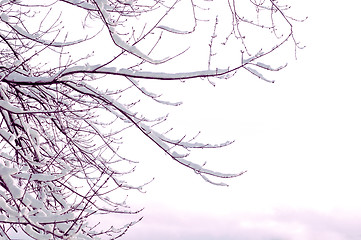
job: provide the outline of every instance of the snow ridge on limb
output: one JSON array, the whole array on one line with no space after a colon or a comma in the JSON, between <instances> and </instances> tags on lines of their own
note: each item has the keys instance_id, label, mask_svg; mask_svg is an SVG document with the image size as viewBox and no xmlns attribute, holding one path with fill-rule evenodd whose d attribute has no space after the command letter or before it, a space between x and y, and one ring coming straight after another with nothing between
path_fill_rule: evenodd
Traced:
<instances>
[{"instance_id":1,"label":"snow ridge on limb","mask_svg":"<svg viewBox=\"0 0 361 240\"><path fill-rule=\"evenodd\" d=\"M88 37L79 40L67 42L57 42L53 40L49 41L50 40L45 40L41 38L41 35L34 33L32 34L27 31L16 24L12 24L9 20L8 16L4 13L0 15L0 17L1 21L7 24L14 32L27 39L41 44L43 45L55 47L64 47L78 44L84 42L88 40Z\"/></svg>"},{"instance_id":2,"label":"snow ridge on limb","mask_svg":"<svg viewBox=\"0 0 361 240\"><path fill-rule=\"evenodd\" d=\"M151 98L155 101L162 104L174 106L178 106L182 104L182 102L171 102L158 99L160 96L161 98L161 94L156 94L147 90L146 88L140 86L139 81L133 78L129 77L126 78L140 91L145 95Z\"/></svg>"},{"instance_id":3,"label":"snow ridge on limb","mask_svg":"<svg viewBox=\"0 0 361 240\"><path fill-rule=\"evenodd\" d=\"M219 185L227 185L223 183L215 183L211 181L204 177L204 175L208 175L221 178L231 178L236 177L242 175L244 171L234 174L230 174L214 171L207 169L200 165L185 159L188 155L180 154L176 152L171 150L174 146L178 146L184 149L188 150L194 148L216 148L225 147L233 142L228 141L224 143L218 144L207 144L195 142L196 143L186 142L179 139L171 139L159 133L150 127L144 124L141 120L146 120L136 117L136 114L132 112L121 104L105 94L100 92L91 86L83 83L79 86L72 82L67 82L66 85L67 85L76 91L83 94L91 95L95 98L103 102L105 106L112 106L140 130L149 138L169 156L174 160L183 165L193 170L197 173L201 174L203 178L209 182Z\"/></svg>"},{"instance_id":4,"label":"snow ridge on limb","mask_svg":"<svg viewBox=\"0 0 361 240\"><path fill-rule=\"evenodd\" d=\"M13 72L9 74L4 76L1 81L3 82L14 83L22 85L43 85L50 84L59 83L63 81L68 81L61 78L71 75L80 74L100 74L115 75L133 78L143 79L162 80L181 80L198 78L207 77L214 77L221 76L228 73L230 71L227 69L205 70L201 71L175 73L155 72L140 71L128 69L117 69L113 67L109 68L105 67L100 68L99 69L97 65L92 67L87 66L85 67L77 66L66 68L65 70L61 71L53 76L45 77L40 77L28 76L21 74L17 72Z\"/></svg>"},{"instance_id":5,"label":"snow ridge on limb","mask_svg":"<svg viewBox=\"0 0 361 240\"><path fill-rule=\"evenodd\" d=\"M148 126L144 124L139 124L138 128L157 145L169 156L174 160L179 163L195 171L196 173L201 175L206 181L216 185L229 186L224 183L217 183L212 181L205 176L207 175L220 178L232 178L237 177L245 173L247 171L243 171L239 173L232 174L226 173L210 170L200 165L190 161L185 158L190 154L180 154L175 151L170 150L175 146L179 146L183 148L188 150L191 148L217 148L227 146L233 142L227 142L220 144L216 144L214 145L210 144L196 143L184 142L180 139L172 140L155 131Z\"/></svg>"},{"instance_id":6,"label":"snow ridge on limb","mask_svg":"<svg viewBox=\"0 0 361 240\"><path fill-rule=\"evenodd\" d=\"M107 10L108 7L109 9L109 5L107 5L108 1L99 0L95 0L94 2L104 23L108 30L112 40L115 45L124 50L140 58L141 59L153 64L158 64L166 62L169 58L168 57L164 59L160 60L157 60L153 59L148 55L139 50L138 48L133 45L131 45L124 41L116 32L115 28L113 24L111 24L112 20L111 16Z\"/></svg>"}]
</instances>

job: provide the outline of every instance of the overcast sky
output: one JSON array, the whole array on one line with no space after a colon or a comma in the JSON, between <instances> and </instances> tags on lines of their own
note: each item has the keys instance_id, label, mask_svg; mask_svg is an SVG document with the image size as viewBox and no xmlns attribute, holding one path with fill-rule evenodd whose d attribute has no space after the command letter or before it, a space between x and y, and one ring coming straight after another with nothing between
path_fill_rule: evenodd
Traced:
<instances>
[{"instance_id":1,"label":"overcast sky","mask_svg":"<svg viewBox=\"0 0 361 240\"><path fill-rule=\"evenodd\" d=\"M308 15L309 19L295 29L296 35L307 47L298 53L298 60L289 59L289 66L276 76L276 83L270 84L250 76L239 76L218 84L214 88L203 82L196 82L183 100L185 102L181 112L173 116L190 128L201 128L211 140L237 139L233 145L223 150L206 153L213 165L228 171L249 170L246 174L229 182L231 187L225 188L210 185L190 171L160 157L150 163L140 166L140 172L148 171L148 177L155 176L156 180L147 188L148 192L138 202L146 207L143 213L145 218L125 235L124 240L163 239L222 239L273 240L277 239L298 240L352 240L361 239L361 195L360 191L361 171L361 116L360 112L361 94L361 79L359 73L359 60L361 36L359 28L361 3L357 1L307 1L298 1L300 16Z\"/></svg>"}]
</instances>

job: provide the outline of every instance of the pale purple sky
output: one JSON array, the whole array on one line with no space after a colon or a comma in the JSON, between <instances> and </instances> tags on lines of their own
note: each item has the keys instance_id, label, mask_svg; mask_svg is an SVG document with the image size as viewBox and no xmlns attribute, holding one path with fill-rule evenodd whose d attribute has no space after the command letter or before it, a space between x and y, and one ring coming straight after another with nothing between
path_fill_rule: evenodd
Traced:
<instances>
[{"instance_id":1,"label":"pale purple sky","mask_svg":"<svg viewBox=\"0 0 361 240\"><path fill-rule=\"evenodd\" d=\"M206 153L213 165L229 171L249 170L244 176L229 182L231 186L227 188L211 186L190 171L161 157L140 167L139 174L145 171L148 178L155 176L156 180L147 188L148 192L134 201L146 207L143 214L145 218L125 235L124 240L180 239L185 240L201 239L292 240L361 240L361 195L359 186L361 181L361 116L360 112L361 94L361 79L359 73L359 61L361 37L358 25L361 21L359 11L361 4L356 1L307 1L299 1L293 8L299 8L300 17L306 15L310 18L296 29L296 36L308 47L298 53L298 61L290 60L287 68L277 76L275 85L251 77L233 78L213 88L202 82L196 83L185 99L184 110L174 117L195 129L200 128L214 139L236 139L235 145L216 152ZM197 94L202 88L202 98ZM188 117L197 116L195 120Z\"/></svg>"}]
</instances>

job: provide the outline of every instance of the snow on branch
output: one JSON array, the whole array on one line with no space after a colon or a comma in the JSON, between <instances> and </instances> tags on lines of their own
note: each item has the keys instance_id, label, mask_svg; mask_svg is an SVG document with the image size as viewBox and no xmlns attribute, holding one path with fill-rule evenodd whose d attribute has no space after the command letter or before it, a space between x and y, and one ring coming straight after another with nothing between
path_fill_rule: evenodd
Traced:
<instances>
[{"instance_id":1,"label":"snow on branch","mask_svg":"<svg viewBox=\"0 0 361 240\"><path fill-rule=\"evenodd\" d=\"M165 81L183 81L194 79L222 80L235 76L241 71L246 71L258 78L269 81L267 73L281 71L287 64L274 68L266 61L288 42L293 42L295 49L302 48L293 35L296 19L287 14L288 7L279 5L277 1L268 0L257 3L253 1L237 2L208 1L158 0L141 1L137 0L97 0L87 1L79 0L21 1L1 1L0 6L0 223L0 239L13 239L8 233L14 228L34 239L117 239L142 218L138 216L142 209L134 209L127 204L127 195L133 191L144 192L149 179L138 183L127 181L139 162L132 154L132 150L143 146L129 147L125 136L132 134L131 138L143 138L172 160L189 169L211 184L226 186L222 181L242 175L246 171L221 172L199 163L192 153L207 148L222 148L232 144L232 140L216 144L198 141L197 137L171 137L171 133L158 131L167 119L168 113L150 117L145 113L147 109L165 110L182 103L166 101L157 92L157 87ZM126 222L94 223L98 218L114 214L120 221L124 215L130 215ZM176 22L171 19L177 16L182 16ZM148 89L144 83L155 85ZM191 29L186 32L178 29Z\"/></svg>"},{"instance_id":2,"label":"snow on branch","mask_svg":"<svg viewBox=\"0 0 361 240\"><path fill-rule=\"evenodd\" d=\"M40 77L28 76L21 74L17 72L13 72L3 77L2 81L12 83L27 85L37 85L52 84L62 82L62 78L70 75L81 74L98 74L115 75L127 77L132 78L144 79L163 80L181 80L198 78L207 77L214 77L221 76L229 72L229 70L225 69L208 70L189 72L172 73L158 72L154 72L140 71L128 69L117 69L113 67L109 68L96 66L91 67L87 66L86 67L74 66L61 71L53 76L45 77Z\"/></svg>"},{"instance_id":3,"label":"snow on branch","mask_svg":"<svg viewBox=\"0 0 361 240\"><path fill-rule=\"evenodd\" d=\"M53 40L50 41L48 40L41 39L41 35L34 33L32 34L28 32L24 29L19 26L20 25L13 24L8 21L8 16L5 15L7 14L0 14L0 19L10 27L14 32L27 39L39 43L43 45L55 47L62 47L74 45L78 44L87 40L89 38L87 37L84 39L74 41L66 42L56 42Z\"/></svg>"}]
</instances>

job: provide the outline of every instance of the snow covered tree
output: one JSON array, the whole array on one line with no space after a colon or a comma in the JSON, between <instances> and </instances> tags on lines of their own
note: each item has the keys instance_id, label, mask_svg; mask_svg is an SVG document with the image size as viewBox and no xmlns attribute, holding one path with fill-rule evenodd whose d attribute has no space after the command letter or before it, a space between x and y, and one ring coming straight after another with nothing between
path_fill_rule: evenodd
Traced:
<instances>
[{"instance_id":1,"label":"snow covered tree","mask_svg":"<svg viewBox=\"0 0 361 240\"><path fill-rule=\"evenodd\" d=\"M155 109L166 105L177 106L181 103L168 101L144 86L152 79L156 87L164 81L187 81L204 78L212 85L216 78L223 79L231 77L239 71L247 71L259 78L270 81L261 74L266 71L278 71L285 66L273 68L264 62L266 58L288 42L299 48L293 34L293 24L296 20L287 14L288 7L274 0L255 1L160 0L1 0L0 5L0 225L0 237L10 240L9 231L14 230L22 232L35 239L114 239L123 235L136 221L120 226L110 226L101 228L88 222L89 217L107 214L137 214L137 210L131 211L125 201L108 197L112 192L132 189L141 191L143 186L134 186L125 180L125 176L133 172L135 162L127 157L122 147L122 135L132 128L136 129L173 160L194 171L210 183L224 185L214 179L239 177L243 172L228 174L208 169L205 165L195 163L188 157L192 149L219 148L231 143L212 144L196 142L196 137L171 137L170 131L165 131L160 127L168 116L151 119L133 110L135 106L142 103L133 98L153 100ZM187 64L195 55L197 64Z\"/></svg>"}]
</instances>

